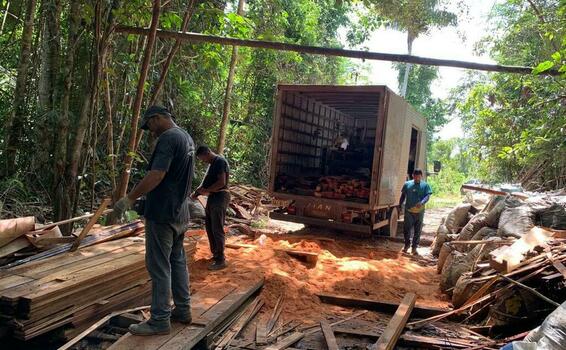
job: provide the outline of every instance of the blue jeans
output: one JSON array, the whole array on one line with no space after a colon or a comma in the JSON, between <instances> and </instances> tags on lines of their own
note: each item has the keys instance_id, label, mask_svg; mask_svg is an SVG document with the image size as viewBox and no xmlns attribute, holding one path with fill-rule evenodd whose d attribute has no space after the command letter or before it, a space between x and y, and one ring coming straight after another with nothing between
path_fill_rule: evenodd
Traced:
<instances>
[{"instance_id":1,"label":"blue jeans","mask_svg":"<svg viewBox=\"0 0 566 350\"><path fill-rule=\"evenodd\" d=\"M413 233L412 242L412 248L415 249L419 246L420 238L424 217L424 210L419 213L412 213L406 210L404 216L404 236L405 248L411 247L411 233Z\"/></svg>"},{"instance_id":2,"label":"blue jeans","mask_svg":"<svg viewBox=\"0 0 566 350\"><path fill-rule=\"evenodd\" d=\"M185 253L183 245L184 236L187 226L183 223L157 223L146 219L146 251L145 260L147 269L152 281L151 319L154 321L169 321L171 311L170 300L172 295L175 306L179 308L190 308L189 278Z\"/></svg>"}]
</instances>

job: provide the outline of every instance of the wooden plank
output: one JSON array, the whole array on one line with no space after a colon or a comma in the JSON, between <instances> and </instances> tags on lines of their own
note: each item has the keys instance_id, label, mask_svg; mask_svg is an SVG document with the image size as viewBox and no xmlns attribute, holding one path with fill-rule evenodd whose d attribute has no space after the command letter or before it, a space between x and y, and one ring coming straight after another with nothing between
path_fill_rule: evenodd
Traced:
<instances>
[{"instance_id":1,"label":"wooden plank","mask_svg":"<svg viewBox=\"0 0 566 350\"><path fill-rule=\"evenodd\" d=\"M81 242L86 236L103 213L108 205L111 203L111 198L105 198L93 216L89 220L78 236L74 243L73 243L69 249L71 252L76 250L79 246Z\"/></svg>"},{"instance_id":2,"label":"wooden plank","mask_svg":"<svg viewBox=\"0 0 566 350\"><path fill-rule=\"evenodd\" d=\"M565 280L566 278L566 267L561 261L554 259L550 253L548 254L548 258L554 267L561 273L564 278Z\"/></svg>"},{"instance_id":3,"label":"wooden plank","mask_svg":"<svg viewBox=\"0 0 566 350\"><path fill-rule=\"evenodd\" d=\"M286 349L300 340L304 337L304 333L296 332L286 337L278 342L277 343L265 348L265 350L281 350Z\"/></svg>"},{"instance_id":4,"label":"wooden plank","mask_svg":"<svg viewBox=\"0 0 566 350\"><path fill-rule=\"evenodd\" d=\"M361 298L343 295L319 293L317 295L322 302L334 305L359 308L386 313L395 313L399 306L399 304L391 302L381 301L371 299ZM411 315L419 318L426 317L430 317L440 315L450 311L450 310L424 306L425 305L417 305L413 307Z\"/></svg>"},{"instance_id":5,"label":"wooden plank","mask_svg":"<svg viewBox=\"0 0 566 350\"><path fill-rule=\"evenodd\" d=\"M375 345L375 350L391 350L395 348L396 343L400 336L410 316L416 300L416 295L413 293L407 293L403 299L399 307L386 328Z\"/></svg>"},{"instance_id":6,"label":"wooden plank","mask_svg":"<svg viewBox=\"0 0 566 350\"><path fill-rule=\"evenodd\" d=\"M203 315L202 318L208 320L207 325L201 329L195 329L195 327L187 327L159 349L164 350L190 350L203 338L232 314L250 297L255 293L263 286L264 282L263 278L256 283L247 287L242 287L223 299Z\"/></svg>"},{"instance_id":7,"label":"wooden plank","mask_svg":"<svg viewBox=\"0 0 566 350\"><path fill-rule=\"evenodd\" d=\"M437 349L440 347L457 348L467 348L476 344L464 341L460 339L450 338L439 338L409 334L403 334L399 339L398 344L406 346L412 346L420 348ZM366 331L357 329L350 327L345 327L343 326L334 328L334 332L354 336L378 339L380 337L381 333L373 331Z\"/></svg>"},{"instance_id":8,"label":"wooden plank","mask_svg":"<svg viewBox=\"0 0 566 350\"><path fill-rule=\"evenodd\" d=\"M21 250L30 246L31 246L31 244L27 238L25 236L21 236L1 247L0 248L0 258L8 256Z\"/></svg>"},{"instance_id":9,"label":"wooden plank","mask_svg":"<svg viewBox=\"0 0 566 350\"><path fill-rule=\"evenodd\" d=\"M334 333L330 325L326 320L322 320L320 323L322 331L323 334L327 345L328 350L339 350Z\"/></svg>"},{"instance_id":10,"label":"wooden plank","mask_svg":"<svg viewBox=\"0 0 566 350\"><path fill-rule=\"evenodd\" d=\"M312 263L316 263L318 259L318 253L309 252L291 249L279 248L273 248L274 251L284 252L292 256L298 257L305 258L307 262Z\"/></svg>"}]
</instances>

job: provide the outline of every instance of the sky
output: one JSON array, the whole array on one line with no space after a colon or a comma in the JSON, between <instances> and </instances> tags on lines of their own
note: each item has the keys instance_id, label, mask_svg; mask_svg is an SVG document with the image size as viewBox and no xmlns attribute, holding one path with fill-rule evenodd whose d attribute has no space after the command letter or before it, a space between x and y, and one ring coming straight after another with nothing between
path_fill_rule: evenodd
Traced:
<instances>
[{"instance_id":1,"label":"sky","mask_svg":"<svg viewBox=\"0 0 566 350\"><path fill-rule=\"evenodd\" d=\"M458 26L432 30L429 34L420 36L413 42L413 54L419 56L446 59L451 59L484 63L496 63L486 55L480 56L474 52L474 44L488 34L488 15L497 0L463 0L468 6L468 15L464 18L460 17ZM407 54L406 34L392 29L380 29L372 34L370 39L362 45L371 51L403 54ZM385 85L398 92L397 73L390 61L364 61L370 75L366 77L369 84ZM433 82L432 91L434 97L443 98L448 96L451 90L458 85L460 80L465 76L466 70L457 68L445 67L439 67L439 78ZM442 139L446 139L463 136L461 124L457 118L453 118L437 135Z\"/></svg>"}]
</instances>

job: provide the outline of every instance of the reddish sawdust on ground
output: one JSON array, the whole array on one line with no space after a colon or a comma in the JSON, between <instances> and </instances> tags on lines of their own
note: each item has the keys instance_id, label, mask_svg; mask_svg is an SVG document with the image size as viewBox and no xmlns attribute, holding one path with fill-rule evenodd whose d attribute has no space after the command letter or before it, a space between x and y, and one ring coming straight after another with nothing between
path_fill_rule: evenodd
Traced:
<instances>
[{"instance_id":1,"label":"reddish sawdust on ground","mask_svg":"<svg viewBox=\"0 0 566 350\"><path fill-rule=\"evenodd\" d=\"M284 308L282 316L286 320L300 320L307 323L319 321L322 316L335 316L342 311L349 311L321 303L316 294L321 293L340 294L383 301L399 302L408 291L417 294L417 304L439 307L447 307L448 303L439 290L439 277L434 266L425 266L419 261L400 254L401 244L384 241L370 245L368 241L358 240L317 240L316 237L298 240L289 234L278 235L273 233L261 247L258 239L239 239L238 243L255 244L258 248L225 249L229 268L216 272L211 272L206 269L210 252L206 235L199 240L195 261L191 269L191 282L196 286L201 286L211 283L236 283L240 285L250 284L265 276L265 283L261 295L268 309L273 308L278 298L284 293ZM319 253L319 258L315 266L310 265L273 248L288 248ZM227 241L234 242L236 238L232 237Z\"/></svg>"}]
</instances>

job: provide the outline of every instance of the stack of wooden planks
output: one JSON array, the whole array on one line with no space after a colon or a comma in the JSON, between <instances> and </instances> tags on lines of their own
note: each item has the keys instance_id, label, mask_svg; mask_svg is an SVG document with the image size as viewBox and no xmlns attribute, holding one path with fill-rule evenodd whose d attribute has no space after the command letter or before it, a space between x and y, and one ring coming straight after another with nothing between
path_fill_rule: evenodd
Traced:
<instances>
[{"instance_id":1,"label":"stack of wooden planks","mask_svg":"<svg viewBox=\"0 0 566 350\"><path fill-rule=\"evenodd\" d=\"M265 190L246 185L234 185L229 188L231 196L230 208L235 212L237 219L247 220L248 221L259 215L266 215L268 211L276 207L271 204L272 199Z\"/></svg>"},{"instance_id":2,"label":"stack of wooden planks","mask_svg":"<svg viewBox=\"0 0 566 350\"><path fill-rule=\"evenodd\" d=\"M149 300L151 291L150 280L145 267L145 243L143 238L129 237L113 241L86 247L73 252L69 252L15 266L0 272L0 327L9 328L17 339L27 340L63 326L72 326L75 331L79 332L95 321L115 310L147 304ZM196 249L195 240L187 240L185 246L187 256L192 257Z\"/></svg>"}]
</instances>

